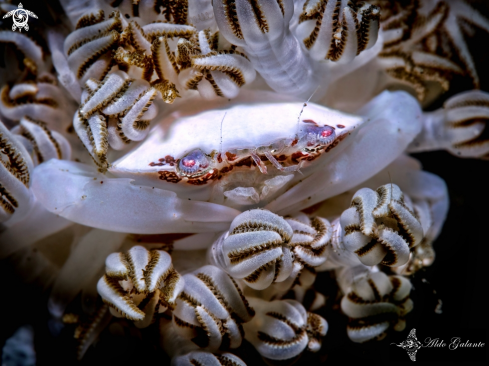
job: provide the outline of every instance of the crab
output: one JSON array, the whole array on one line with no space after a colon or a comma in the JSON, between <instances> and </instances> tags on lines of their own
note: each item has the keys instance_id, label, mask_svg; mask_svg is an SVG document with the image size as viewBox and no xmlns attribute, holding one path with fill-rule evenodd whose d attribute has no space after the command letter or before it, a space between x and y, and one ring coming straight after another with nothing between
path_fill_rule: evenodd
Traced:
<instances>
[{"instance_id":1,"label":"crab","mask_svg":"<svg viewBox=\"0 0 489 366\"><path fill-rule=\"evenodd\" d=\"M117 231L138 233L195 232L212 231L231 221L239 212L249 208L262 207L283 214L292 213L348 190L377 173L400 155L421 130L421 111L416 99L403 92L385 92L374 99L356 115L350 115L311 103L283 101L276 103L256 103L269 95L253 91L231 102L221 102L216 109L185 116L175 113L160 121L147 138L139 147L113 163L106 176L93 168L79 163L53 160L35 169L32 187L36 196L49 211L81 224ZM59 186L70 187L66 191L54 188Z\"/></svg>"},{"instance_id":2,"label":"crab","mask_svg":"<svg viewBox=\"0 0 489 366\"><path fill-rule=\"evenodd\" d=\"M116 176L142 176L184 186L192 185L196 186L205 185L231 175L233 170L240 171L257 171L269 177L300 171L306 161L313 161L334 147L362 123L362 119L312 104L307 106L299 118L301 107L300 103L283 103L273 104L256 103L248 105L235 105L222 109L207 111L171 122L172 116L161 123L140 148L115 162L109 170ZM239 133L240 127L246 124L247 127ZM199 138L206 135L204 141Z\"/></svg>"}]
</instances>

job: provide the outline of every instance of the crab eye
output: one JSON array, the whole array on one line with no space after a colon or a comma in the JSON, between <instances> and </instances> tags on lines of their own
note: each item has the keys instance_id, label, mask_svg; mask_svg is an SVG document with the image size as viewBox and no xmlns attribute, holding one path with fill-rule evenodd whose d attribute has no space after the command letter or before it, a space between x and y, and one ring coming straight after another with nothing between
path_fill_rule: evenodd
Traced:
<instances>
[{"instance_id":1,"label":"crab eye","mask_svg":"<svg viewBox=\"0 0 489 366\"><path fill-rule=\"evenodd\" d=\"M336 136L335 135L335 130L333 127L329 126L325 125L327 126L320 127L320 130L318 134L318 141L320 145L324 146L328 145L333 142Z\"/></svg>"},{"instance_id":2,"label":"crab eye","mask_svg":"<svg viewBox=\"0 0 489 366\"><path fill-rule=\"evenodd\" d=\"M207 172L210 168L212 162L211 158L207 155L200 149L195 149L189 153L179 160L178 165L178 171L179 175L183 176L192 177L201 175Z\"/></svg>"},{"instance_id":3,"label":"crab eye","mask_svg":"<svg viewBox=\"0 0 489 366\"><path fill-rule=\"evenodd\" d=\"M305 149L310 149L316 147L322 147L327 146L333 142L336 138L335 129L332 127L327 125L323 126L310 125L306 125L301 131L299 135L300 139L304 145Z\"/></svg>"}]
</instances>

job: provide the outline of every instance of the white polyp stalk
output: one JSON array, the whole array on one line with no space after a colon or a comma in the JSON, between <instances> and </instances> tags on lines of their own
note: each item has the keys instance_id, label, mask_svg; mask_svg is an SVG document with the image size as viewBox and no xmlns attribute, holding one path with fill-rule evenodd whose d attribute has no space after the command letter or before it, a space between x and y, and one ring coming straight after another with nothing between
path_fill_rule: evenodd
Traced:
<instances>
[{"instance_id":1,"label":"white polyp stalk","mask_svg":"<svg viewBox=\"0 0 489 366\"><path fill-rule=\"evenodd\" d=\"M219 237L219 233L202 233L200 234L196 234L177 240L173 244L173 251L179 251L184 252L182 255L187 255L185 252L194 251L193 252L205 249L211 249L212 245ZM213 264L209 260L208 263Z\"/></svg>"},{"instance_id":2,"label":"white polyp stalk","mask_svg":"<svg viewBox=\"0 0 489 366\"><path fill-rule=\"evenodd\" d=\"M61 270L53 286L48 303L49 310L54 317L60 318L63 314L66 307L84 286L86 282L91 280L96 273L104 266L106 256L119 248L127 234L121 233L116 233L98 229L94 229L86 234L71 253Z\"/></svg>"},{"instance_id":3,"label":"white polyp stalk","mask_svg":"<svg viewBox=\"0 0 489 366\"><path fill-rule=\"evenodd\" d=\"M199 347L190 340L182 336L177 332L175 328L171 322L169 322L160 327L161 340L163 349L171 358L175 358L186 353L193 351L199 350Z\"/></svg>"},{"instance_id":4,"label":"white polyp stalk","mask_svg":"<svg viewBox=\"0 0 489 366\"><path fill-rule=\"evenodd\" d=\"M335 269L335 273L337 280L338 285L343 293L347 293L349 292L354 281L358 281L360 278L367 277L371 273L378 272L379 270L377 266L369 267L362 265L357 266L345 267L340 267Z\"/></svg>"},{"instance_id":5,"label":"white polyp stalk","mask_svg":"<svg viewBox=\"0 0 489 366\"><path fill-rule=\"evenodd\" d=\"M423 129L412 143L408 146L408 152L418 152L445 149L455 155L463 157L484 157L489 151L489 144L484 141L477 141L485 129L489 118L489 94L477 90L463 92L451 98L445 103L444 108L431 112L422 115Z\"/></svg>"},{"instance_id":6,"label":"white polyp stalk","mask_svg":"<svg viewBox=\"0 0 489 366\"><path fill-rule=\"evenodd\" d=\"M230 26L226 6L231 6L224 4L225 0L220 0L213 3L216 21L223 36L230 42L243 48L255 68L262 76L270 87L278 92L300 96L308 96L320 82L314 72L313 66L307 54L302 50L298 41L289 30L289 23L293 13L293 0L286 0L279 2L283 7L283 14L278 1L268 0L260 2L259 7L260 14L256 15L249 2L245 0L236 0L234 4L236 9L237 22L239 29L238 33ZM257 17L261 17L265 20L267 29L258 27Z\"/></svg>"},{"instance_id":7,"label":"white polyp stalk","mask_svg":"<svg viewBox=\"0 0 489 366\"><path fill-rule=\"evenodd\" d=\"M48 211L35 199L32 207L29 211L26 216L19 221L8 228L0 234L0 258L5 258L18 251L73 224L73 222Z\"/></svg>"},{"instance_id":8,"label":"white polyp stalk","mask_svg":"<svg viewBox=\"0 0 489 366\"><path fill-rule=\"evenodd\" d=\"M446 134L443 130L444 114L445 114L443 110L437 110L437 111L423 114L423 125L422 130L419 134L408 147L408 152L418 152L436 150L445 147L447 140Z\"/></svg>"},{"instance_id":9,"label":"white polyp stalk","mask_svg":"<svg viewBox=\"0 0 489 366\"><path fill-rule=\"evenodd\" d=\"M61 4L65 12L72 24L72 25L76 25L79 18L93 11L94 13L97 9L96 6L97 0L68 0L66 1L62 1Z\"/></svg>"},{"instance_id":10,"label":"white polyp stalk","mask_svg":"<svg viewBox=\"0 0 489 366\"><path fill-rule=\"evenodd\" d=\"M197 30L211 29L211 31L215 31L219 29L218 28L214 17L214 13L211 0L188 0L188 16L187 20L190 24L194 25Z\"/></svg>"},{"instance_id":11,"label":"white polyp stalk","mask_svg":"<svg viewBox=\"0 0 489 366\"><path fill-rule=\"evenodd\" d=\"M250 59L254 67L260 74L271 88L278 92L300 96L307 96L312 93L319 83L318 78L313 77L315 76L313 65L308 56L303 52L297 39L287 30L281 42L270 43L265 48L256 48L252 46L244 47L245 52Z\"/></svg>"}]
</instances>

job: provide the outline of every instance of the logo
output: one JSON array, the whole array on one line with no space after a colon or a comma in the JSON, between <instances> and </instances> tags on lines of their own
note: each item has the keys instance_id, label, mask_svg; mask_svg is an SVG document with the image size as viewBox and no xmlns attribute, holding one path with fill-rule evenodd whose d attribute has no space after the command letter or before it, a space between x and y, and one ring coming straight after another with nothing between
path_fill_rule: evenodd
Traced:
<instances>
[{"instance_id":1,"label":"logo","mask_svg":"<svg viewBox=\"0 0 489 366\"><path fill-rule=\"evenodd\" d=\"M13 10L9 12L3 17L4 19L8 17L12 16L14 24L13 23L12 30L14 31L18 29L20 33L23 27L27 32L29 29L29 27L27 23L28 21L29 15L37 19L37 15L30 11L23 8L23 4L19 3L18 8Z\"/></svg>"},{"instance_id":2,"label":"logo","mask_svg":"<svg viewBox=\"0 0 489 366\"><path fill-rule=\"evenodd\" d=\"M446 349L450 351L461 352L463 354L464 350L473 349L469 352L477 352L475 349L485 348L485 343L481 342L471 342L469 339L465 340L458 336L452 337L448 343L444 339L427 337L422 344L416 337L416 330L414 327L410 332L407 339L400 344L392 343L391 344L402 348L407 352L409 357L412 361L416 361L416 354L419 349L423 348ZM458 357L458 354L453 356Z\"/></svg>"},{"instance_id":3,"label":"logo","mask_svg":"<svg viewBox=\"0 0 489 366\"><path fill-rule=\"evenodd\" d=\"M402 348L407 351L408 355L412 361L416 361L416 354L417 352L422 346L421 342L418 341L416 337L416 330L414 327L410 332L407 339L401 343L399 344L391 343L397 346Z\"/></svg>"}]
</instances>

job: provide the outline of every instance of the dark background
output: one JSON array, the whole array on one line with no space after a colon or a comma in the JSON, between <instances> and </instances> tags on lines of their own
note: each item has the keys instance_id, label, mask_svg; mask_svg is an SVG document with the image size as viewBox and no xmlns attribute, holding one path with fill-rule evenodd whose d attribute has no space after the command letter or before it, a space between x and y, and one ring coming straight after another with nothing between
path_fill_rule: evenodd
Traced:
<instances>
[{"instance_id":1,"label":"dark background","mask_svg":"<svg viewBox=\"0 0 489 366\"><path fill-rule=\"evenodd\" d=\"M298 365L335 364L411 364L405 350L389 344L403 342L412 328L416 328L418 340L423 342L426 337L443 339L447 344L453 336L474 342L487 342L487 313L489 309L486 296L488 291L486 270L489 266L487 252L489 241L489 161L457 158L445 152L434 152L413 155L423 163L424 170L435 174L446 180L450 198L450 209L442 232L435 244L437 258L432 266L418 272L412 277L414 309L408 316L406 329L402 332L392 332L384 341L358 345L349 341L346 335L346 318L330 303L320 312L329 322L330 330L323 342L323 347L318 354L306 354L299 360ZM35 330L35 346L38 365L52 365L56 360L65 365L75 364L72 340L63 331L59 337L53 337L48 330L49 318L46 307L48 294L36 286L21 283L8 260L2 260L0 264L0 348L17 328L24 324L31 324ZM156 362L160 365L169 364L169 359L152 344L158 332L153 326L143 332L142 338L129 336L115 340L103 333L99 342L89 350L81 363L87 365L110 364L126 365ZM416 365L440 364L487 365L487 346L482 349L458 349L450 352L446 347L441 349L423 348L418 351ZM481 90L489 91L489 34L479 30L475 37L468 41L475 60L481 83ZM53 18L53 12L60 14L59 8L54 2L49 11L40 1L22 1L25 8L33 11L42 19ZM430 109L439 108L446 99L460 91L471 89L471 85L466 80L453 79L450 92L441 97ZM260 357L250 345L246 343L235 353L250 365L263 365ZM334 282L326 272L318 275L317 288L327 295L334 294ZM471 1L489 17L489 1ZM442 314L435 313L435 306L442 300Z\"/></svg>"}]
</instances>

